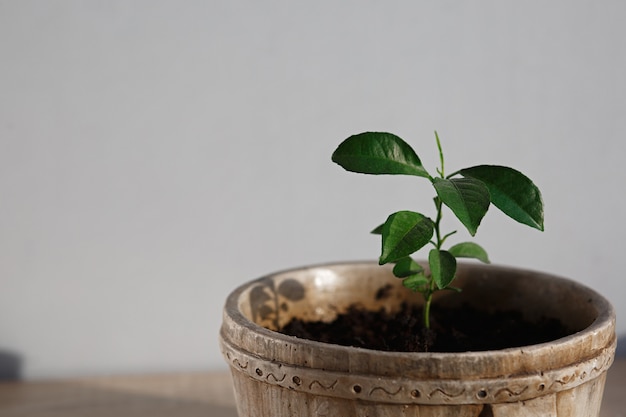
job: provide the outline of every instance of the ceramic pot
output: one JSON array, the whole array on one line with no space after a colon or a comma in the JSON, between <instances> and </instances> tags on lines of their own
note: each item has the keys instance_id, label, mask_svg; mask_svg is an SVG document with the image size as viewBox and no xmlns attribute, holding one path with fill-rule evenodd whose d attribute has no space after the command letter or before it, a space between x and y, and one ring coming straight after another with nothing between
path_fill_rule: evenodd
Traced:
<instances>
[{"instance_id":1,"label":"ceramic pot","mask_svg":"<svg viewBox=\"0 0 626 417\"><path fill-rule=\"evenodd\" d=\"M571 335L546 343L499 350L456 353L387 352L322 343L284 335L274 331L295 317L307 320L331 320L352 305L367 309L393 311L403 301L420 304L420 296L404 288L389 268L366 262L314 266L275 273L251 282L236 289L226 300L220 338L222 352L231 368L239 417L286 417L327 416L500 417L532 416L551 417L598 417L606 373L613 360L616 342L614 310L608 301L596 292L576 282L540 272L478 264L459 264L455 285L463 289L462 293L440 292L434 302L451 305L466 303L488 311L519 309L527 320L549 317L558 319L571 330Z\"/></svg>"}]
</instances>

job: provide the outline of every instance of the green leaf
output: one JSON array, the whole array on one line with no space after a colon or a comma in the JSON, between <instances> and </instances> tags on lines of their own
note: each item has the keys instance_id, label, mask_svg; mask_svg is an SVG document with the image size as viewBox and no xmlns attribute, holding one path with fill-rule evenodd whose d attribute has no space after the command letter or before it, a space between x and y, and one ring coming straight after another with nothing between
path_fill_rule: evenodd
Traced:
<instances>
[{"instance_id":1,"label":"green leaf","mask_svg":"<svg viewBox=\"0 0 626 417\"><path fill-rule=\"evenodd\" d=\"M481 221L489 208L490 200L490 196L488 188L479 180L471 178L443 179L439 178L435 178L433 184L441 201L452 210L452 211L468 230L472 236L474 236Z\"/></svg>"},{"instance_id":2,"label":"green leaf","mask_svg":"<svg viewBox=\"0 0 626 417\"><path fill-rule=\"evenodd\" d=\"M343 141L333 153L332 160L348 171L369 174L397 174L412 175L429 178L428 174L414 150L403 140L397 136L390 133L378 132L366 132L349 137Z\"/></svg>"},{"instance_id":3,"label":"green leaf","mask_svg":"<svg viewBox=\"0 0 626 417\"><path fill-rule=\"evenodd\" d=\"M429 242L433 235L434 227L433 221L419 213L408 211L400 211L389 216L382 229L382 249L379 261L381 265L391 262L393 262L410 255L424 246Z\"/></svg>"},{"instance_id":4,"label":"green leaf","mask_svg":"<svg viewBox=\"0 0 626 417\"><path fill-rule=\"evenodd\" d=\"M485 263L490 263L487 252L483 248L477 244L473 242L464 242L454 245L449 248L449 252L456 258L473 258Z\"/></svg>"},{"instance_id":5,"label":"green leaf","mask_svg":"<svg viewBox=\"0 0 626 417\"><path fill-rule=\"evenodd\" d=\"M402 282L403 286L413 291L421 291L429 282L428 278L422 273L411 275L405 278Z\"/></svg>"},{"instance_id":6,"label":"green leaf","mask_svg":"<svg viewBox=\"0 0 626 417\"><path fill-rule=\"evenodd\" d=\"M429 264L431 271L432 278L439 289L444 289L454 280L456 271L456 260L454 256L448 252L443 250L432 249L429 254Z\"/></svg>"},{"instance_id":7,"label":"green leaf","mask_svg":"<svg viewBox=\"0 0 626 417\"><path fill-rule=\"evenodd\" d=\"M460 174L467 178L473 178L481 181L488 187L491 197L491 202L509 217L521 223L543 231L544 227L544 213L542 197L539 189L530 179L520 172L509 167L489 165L482 165L461 170Z\"/></svg>"},{"instance_id":8,"label":"green leaf","mask_svg":"<svg viewBox=\"0 0 626 417\"><path fill-rule=\"evenodd\" d=\"M371 231L370 233L373 234L381 235L382 233L383 228L384 224L381 224Z\"/></svg>"},{"instance_id":9,"label":"green leaf","mask_svg":"<svg viewBox=\"0 0 626 417\"><path fill-rule=\"evenodd\" d=\"M416 262L408 256L397 261L393 269L393 272L396 277L403 278L416 274L421 273L424 269L421 265Z\"/></svg>"}]
</instances>

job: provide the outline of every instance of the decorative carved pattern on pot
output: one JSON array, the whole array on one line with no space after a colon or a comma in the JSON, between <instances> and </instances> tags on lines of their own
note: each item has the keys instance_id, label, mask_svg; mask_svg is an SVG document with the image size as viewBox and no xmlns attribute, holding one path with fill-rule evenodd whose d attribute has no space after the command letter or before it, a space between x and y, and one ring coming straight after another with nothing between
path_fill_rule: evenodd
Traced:
<instances>
[{"instance_id":1,"label":"decorative carved pattern on pot","mask_svg":"<svg viewBox=\"0 0 626 417\"><path fill-rule=\"evenodd\" d=\"M506 378L465 380L415 380L407 378L394 378L371 375L362 375L345 372L327 371L290 365L261 358L239 349L222 340L221 345L223 354L234 370L241 372L253 379L292 390L323 396L402 404L493 404L523 401L574 388L603 374L610 366L613 360L614 344L603 351L600 355L563 368L546 371L538 374L511 375Z\"/></svg>"}]
</instances>

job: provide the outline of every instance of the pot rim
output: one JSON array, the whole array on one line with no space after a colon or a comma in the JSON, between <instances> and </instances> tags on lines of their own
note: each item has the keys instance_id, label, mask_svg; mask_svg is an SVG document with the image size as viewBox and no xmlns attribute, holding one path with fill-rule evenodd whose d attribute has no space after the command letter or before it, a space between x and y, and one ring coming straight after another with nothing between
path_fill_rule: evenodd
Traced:
<instances>
[{"instance_id":1,"label":"pot rim","mask_svg":"<svg viewBox=\"0 0 626 417\"><path fill-rule=\"evenodd\" d=\"M275 356L267 359L274 361L289 363L289 355L280 355L281 350L287 351L292 348L316 352L319 362L298 366L329 369L334 364L324 362L323 358L332 351L332 356L347 357L357 355L368 357L375 355L380 362L388 360L401 361L407 363L407 370L419 377L431 377L436 374L441 374L443 368L449 369L447 377L455 377L453 368L462 362L474 362L483 366L477 366L478 375L484 375L485 370L489 371L493 362L510 363L505 370L500 366L487 372L496 375L514 375L528 372L537 358L552 357L553 370L587 358L597 356L604 350L614 351L616 342L615 329L615 311L610 302L595 290L576 281L549 273L523 268L492 264L486 265L460 261L459 266L472 270L488 270L500 273L524 273L547 278L564 283L588 294L594 307L598 310L598 315L590 325L583 329L567 336L543 343L497 350L458 352L411 352L385 351L356 347L338 345L290 336L268 329L249 320L238 308L239 298L244 291L262 280L291 272L323 268L358 266L380 266L374 261L323 262L306 266L283 269L244 283L231 292L227 298L224 309L224 320L220 334L221 342L237 346L245 338L246 351L255 356L264 357L268 348ZM575 345L580 353L574 358L560 354ZM336 371L348 371L345 366L339 365ZM270 346L282 346L288 349L276 349Z\"/></svg>"}]
</instances>

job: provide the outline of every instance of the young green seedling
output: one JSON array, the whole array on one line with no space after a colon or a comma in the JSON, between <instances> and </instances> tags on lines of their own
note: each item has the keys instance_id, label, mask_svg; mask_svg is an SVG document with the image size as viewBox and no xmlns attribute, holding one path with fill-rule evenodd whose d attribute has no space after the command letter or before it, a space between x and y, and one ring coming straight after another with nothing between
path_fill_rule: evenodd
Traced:
<instances>
[{"instance_id":1,"label":"young green seedling","mask_svg":"<svg viewBox=\"0 0 626 417\"><path fill-rule=\"evenodd\" d=\"M488 255L482 247L473 242L461 242L444 250L444 242L457 231L442 234L441 229L443 206L447 206L473 237L491 203L508 216L521 223L543 231L543 205L540 191L529 178L520 172L506 166L482 165L462 169L446 175L442 147L436 131L435 134L440 160L437 176L431 176L423 166L417 154L404 140L390 133L378 132L365 132L350 137L341 143L332 155L332 160L348 171L369 174L398 174L422 177L430 181L436 192L434 199L436 215L434 220L420 213L412 211L401 211L391 214L384 223L371 232L382 235L382 247L379 264L393 263L393 274L402 279L405 287L422 294L424 298L423 315L424 326L430 329L430 311L433 294L441 290L459 290L452 286L456 272L458 258L473 258L489 264ZM430 243L433 247L428 254L429 273L410 256Z\"/></svg>"}]
</instances>

